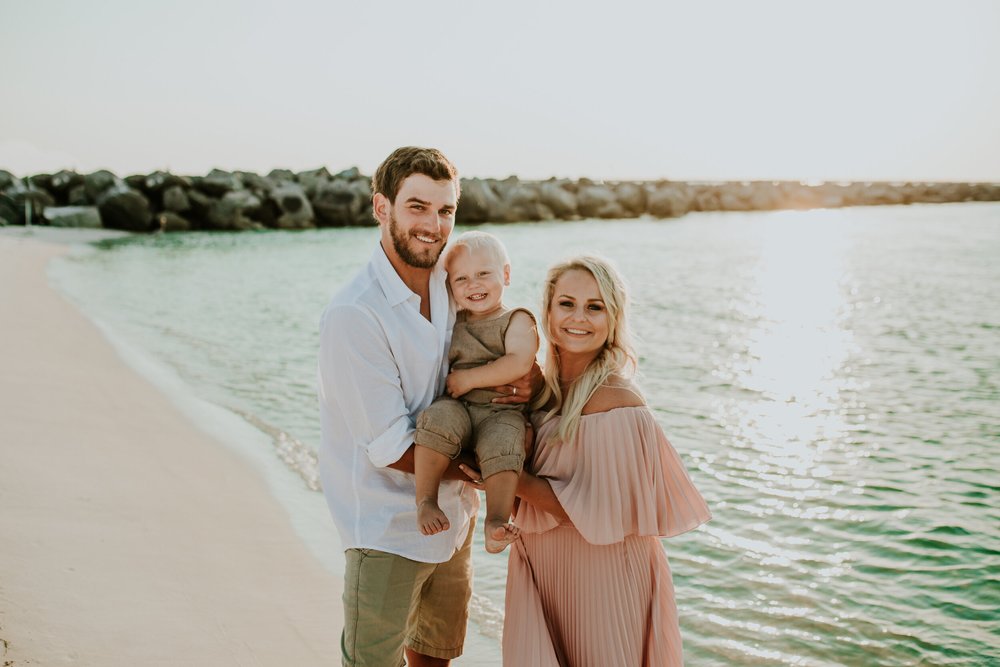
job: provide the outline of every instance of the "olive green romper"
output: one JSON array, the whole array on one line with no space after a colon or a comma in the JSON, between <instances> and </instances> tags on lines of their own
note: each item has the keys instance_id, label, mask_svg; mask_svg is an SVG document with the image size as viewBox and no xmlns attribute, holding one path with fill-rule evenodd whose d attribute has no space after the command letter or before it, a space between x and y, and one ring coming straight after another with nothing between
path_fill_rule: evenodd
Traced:
<instances>
[{"instance_id":1,"label":"olive green romper","mask_svg":"<svg viewBox=\"0 0 1000 667\"><path fill-rule=\"evenodd\" d=\"M524 459L525 418L523 405L500 405L491 403L492 399L501 395L493 390L475 389L456 399L446 396L439 397L417 417L414 443L442 453L453 460L464 449L472 445L484 480L499 471L521 471ZM534 320L534 316L526 309L516 307L488 320L467 321L464 311L459 313L453 332L449 355L449 366L453 370L477 367L502 357L505 353L504 339L512 316L517 311L525 312Z\"/></svg>"}]
</instances>

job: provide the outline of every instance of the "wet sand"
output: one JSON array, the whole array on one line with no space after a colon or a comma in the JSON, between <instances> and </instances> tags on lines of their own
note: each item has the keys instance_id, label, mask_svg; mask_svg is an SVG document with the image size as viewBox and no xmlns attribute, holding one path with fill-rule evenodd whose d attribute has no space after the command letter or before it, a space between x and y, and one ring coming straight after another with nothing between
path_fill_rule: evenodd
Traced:
<instances>
[{"instance_id":1,"label":"wet sand","mask_svg":"<svg viewBox=\"0 0 1000 667\"><path fill-rule=\"evenodd\" d=\"M68 248L65 241L89 240L80 234L31 235L0 233L0 550L0 657L5 665L154 665L177 664L230 665L315 665L339 663L341 578L318 560L296 533L288 510L274 497L261 473L247 459L196 427L171 401L124 362L96 327L47 283L45 263Z\"/></svg>"}]
</instances>

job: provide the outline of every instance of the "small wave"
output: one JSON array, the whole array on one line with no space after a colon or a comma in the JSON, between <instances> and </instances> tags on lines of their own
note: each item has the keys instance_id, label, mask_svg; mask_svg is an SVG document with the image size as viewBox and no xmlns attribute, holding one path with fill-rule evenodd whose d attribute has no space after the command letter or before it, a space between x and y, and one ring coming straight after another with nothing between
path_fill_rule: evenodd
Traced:
<instances>
[{"instance_id":1,"label":"small wave","mask_svg":"<svg viewBox=\"0 0 1000 667\"><path fill-rule=\"evenodd\" d=\"M231 405L226 405L227 409L237 414L256 428L270 436L279 457L287 466L301 477L310 490L321 492L322 488L319 476L318 456L315 450L290 435L286 432L262 419L253 413Z\"/></svg>"},{"instance_id":2,"label":"small wave","mask_svg":"<svg viewBox=\"0 0 1000 667\"><path fill-rule=\"evenodd\" d=\"M947 525L940 525L928 531L928 534L941 534L959 536L968 536L972 534L971 532L961 526Z\"/></svg>"},{"instance_id":3,"label":"small wave","mask_svg":"<svg viewBox=\"0 0 1000 667\"><path fill-rule=\"evenodd\" d=\"M486 597L473 592L470 602L469 611L470 620L474 621L479 628L480 634L501 642L504 618L504 612L493 601Z\"/></svg>"}]
</instances>

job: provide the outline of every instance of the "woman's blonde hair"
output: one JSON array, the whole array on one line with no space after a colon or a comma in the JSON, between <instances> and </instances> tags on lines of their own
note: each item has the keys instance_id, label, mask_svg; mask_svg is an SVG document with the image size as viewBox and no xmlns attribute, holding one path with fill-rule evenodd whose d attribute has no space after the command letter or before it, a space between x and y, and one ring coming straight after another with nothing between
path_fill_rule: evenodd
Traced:
<instances>
[{"instance_id":1,"label":"woman's blonde hair","mask_svg":"<svg viewBox=\"0 0 1000 667\"><path fill-rule=\"evenodd\" d=\"M545 282L541 314L542 328L548 342L544 372L545 386L532 407L536 409L548 408L545 422L559 414L562 418L555 436L562 442L569 442L575 434L584 407L596 391L614 374L632 377L635 373L637 363L628 326L627 311L629 299L627 286L612 263L604 258L589 255L573 258L552 267L549 271ZM554 296L556 283L565 272L582 269L595 279L608 316L609 333L605 344L580 377L575 378L564 397L559 385L560 363L558 350L554 347L549 313Z\"/></svg>"}]
</instances>

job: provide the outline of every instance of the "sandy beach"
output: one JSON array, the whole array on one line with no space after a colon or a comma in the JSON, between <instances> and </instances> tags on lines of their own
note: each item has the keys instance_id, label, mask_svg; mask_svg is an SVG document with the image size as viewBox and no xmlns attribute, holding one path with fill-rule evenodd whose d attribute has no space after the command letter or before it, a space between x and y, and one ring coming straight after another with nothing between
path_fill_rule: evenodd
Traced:
<instances>
[{"instance_id":1,"label":"sandy beach","mask_svg":"<svg viewBox=\"0 0 1000 667\"><path fill-rule=\"evenodd\" d=\"M0 656L5 666L70 664L93 665L315 665L336 663L339 657L341 579L320 561L294 531L294 521L253 464L191 423L166 396L128 366L91 322L47 283L45 264L68 248L56 238L3 234L0 238L0 524Z\"/></svg>"}]
</instances>

